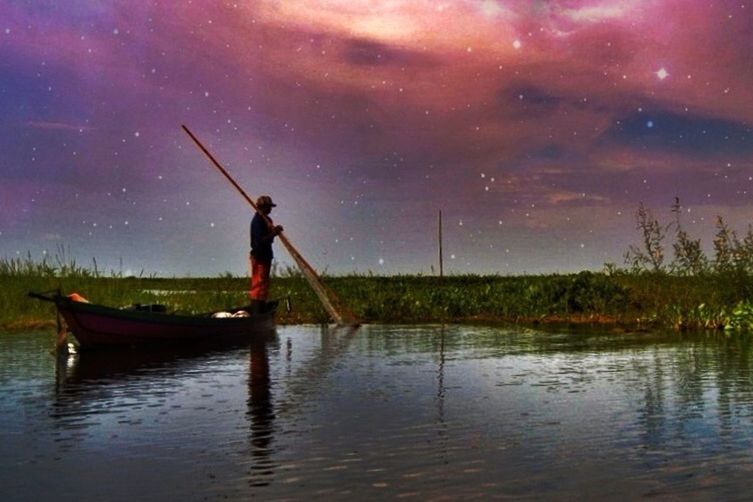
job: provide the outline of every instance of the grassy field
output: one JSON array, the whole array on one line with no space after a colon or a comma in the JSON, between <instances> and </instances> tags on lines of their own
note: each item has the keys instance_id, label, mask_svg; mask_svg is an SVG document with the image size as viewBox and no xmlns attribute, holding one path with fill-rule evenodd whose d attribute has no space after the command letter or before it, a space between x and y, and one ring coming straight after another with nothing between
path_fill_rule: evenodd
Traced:
<instances>
[{"instance_id":1,"label":"grassy field","mask_svg":"<svg viewBox=\"0 0 753 502\"><path fill-rule=\"evenodd\" d=\"M606 263L603 273L587 272L566 275L504 276L453 275L445 277L349 275L323 278L325 282L354 314L365 322L401 323L454 322L575 323L609 324L633 329L652 328L753 330L753 223L744 235L729 227L721 216L717 217L712 257L705 255L700 239L693 239L685 230L681 222L682 207L676 197L670 209L674 219L666 224L655 218L651 210L641 203L636 213L636 228L641 236L640 245L631 245L624 257L627 269ZM228 275L214 278L181 278L125 277L117 273L102 274L97 268L96 260L89 269L65 259L66 251L61 246L55 256L37 260L30 258L0 258L0 303L0 328L21 328L52 322L55 309L50 305L27 298L26 292L59 288L65 293L77 292L95 303L114 306L159 303L167 305L169 310L185 313L204 313L247 304L248 278ZM281 323L327 323L328 317L304 279L293 270L286 270L272 281L272 298L290 298L292 311L280 311L278 319Z\"/></svg>"},{"instance_id":2,"label":"grassy field","mask_svg":"<svg viewBox=\"0 0 753 502\"><path fill-rule=\"evenodd\" d=\"M325 282L355 314L365 322L390 323L465 322L568 323L614 324L631 329L659 327L681 329L753 329L753 277L740 273L711 273L698 276L677 276L662 272L629 273L625 271L608 273L583 272L569 275L501 276L455 275L442 278L421 276L396 276L382 277L367 275L324 277ZM227 276L212 278L169 278L105 276L74 264L53 267L46 262L0 259L0 303L0 327L10 329L53 324L54 308L49 304L28 298L25 293L59 288L65 293L77 292L95 303L116 306L155 303L166 304L170 310L188 313L209 312L247 303L247 278ZM327 321L327 315L303 278L292 276L273 278L271 297L291 299L292 311L280 310L279 323L318 323Z\"/></svg>"}]
</instances>

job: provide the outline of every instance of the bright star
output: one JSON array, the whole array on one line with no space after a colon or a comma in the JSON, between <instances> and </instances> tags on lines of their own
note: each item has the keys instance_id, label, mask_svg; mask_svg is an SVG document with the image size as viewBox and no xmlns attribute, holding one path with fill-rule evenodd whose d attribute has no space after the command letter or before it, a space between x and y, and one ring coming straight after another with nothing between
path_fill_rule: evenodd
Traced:
<instances>
[{"instance_id":1,"label":"bright star","mask_svg":"<svg viewBox=\"0 0 753 502\"><path fill-rule=\"evenodd\" d=\"M669 74L666 69L662 67L661 69L656 72L655 73L660 80L663 80L669 76Z\"/></svg>"}]
</instances>

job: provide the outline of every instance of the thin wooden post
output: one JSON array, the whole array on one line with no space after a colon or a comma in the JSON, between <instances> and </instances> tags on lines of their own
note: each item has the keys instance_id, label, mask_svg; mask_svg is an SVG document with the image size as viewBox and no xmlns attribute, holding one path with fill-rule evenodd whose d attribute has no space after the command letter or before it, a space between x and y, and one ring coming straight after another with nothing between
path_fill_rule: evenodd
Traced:
<instances>
[{"instance_id":1,"label":"thin wooden post","mask_svg":"<svg viewBox=\"0 0 753 502\"><path fill-rule=\"evenodd\" d=\"M441 279L443 276L443 254L442 231L442 212L443 211L439 210L438 225L438 238L439 260L439 273Z\"/></svg>"}]
</instances>

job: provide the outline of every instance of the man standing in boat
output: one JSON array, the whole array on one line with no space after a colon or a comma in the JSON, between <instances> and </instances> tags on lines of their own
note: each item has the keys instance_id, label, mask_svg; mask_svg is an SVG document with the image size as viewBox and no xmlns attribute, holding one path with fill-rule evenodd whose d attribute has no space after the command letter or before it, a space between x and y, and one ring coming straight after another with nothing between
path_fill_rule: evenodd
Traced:
<instances>
[{"instance_id":1,"label":"man standing in boat","mask_svg":"<svg viewBox=\"0 0 753 502\"><path fill-rule=\"evenodd\" d=\"M270 282L271 265L273 258L272 243L275 237L283 231L283 227L279 225L274 225L269 215L275 205L269 195L262 195L256 200L257 211L251 222L250 229L251 250L250 254L251 268L251 284L249 294L254 311L257 311L268 298Z\"/></svg>"}]
</instances>

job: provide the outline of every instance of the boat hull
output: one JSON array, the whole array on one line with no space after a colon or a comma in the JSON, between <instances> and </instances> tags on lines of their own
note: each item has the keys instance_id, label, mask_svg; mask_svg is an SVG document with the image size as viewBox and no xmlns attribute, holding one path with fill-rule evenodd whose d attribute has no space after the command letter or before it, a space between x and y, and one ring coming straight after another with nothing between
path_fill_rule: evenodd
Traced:
<instances>
[{"instance_id":1,"label":"boat hull","mask_svg":"<svg viewBox=\"0 0 753 502\"><path fill-rule=\"evenodd\" d=\"M274 330L275 326L274 318L277 302L267 302L263 312L246 317L212 318L211 316L188 316L133 310L126 310L86 303L72 301L65 297L56 297L55 303L68 328L82 349L97 347L132 346L136 345L223 341L249 339Z\"/></svg>"}]
</instances>

